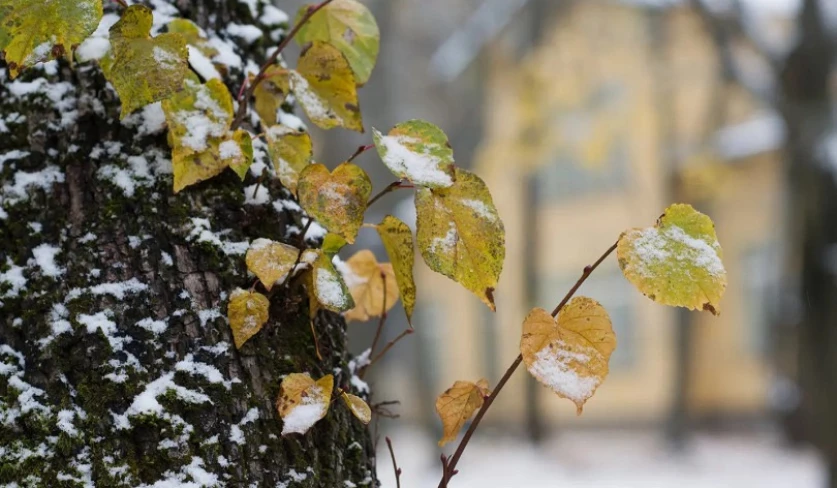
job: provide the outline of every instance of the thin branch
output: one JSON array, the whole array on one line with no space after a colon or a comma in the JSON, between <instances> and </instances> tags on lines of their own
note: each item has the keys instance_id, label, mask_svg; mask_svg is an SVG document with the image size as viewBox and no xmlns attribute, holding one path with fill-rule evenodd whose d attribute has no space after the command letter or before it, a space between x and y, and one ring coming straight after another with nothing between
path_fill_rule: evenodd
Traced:
<instances>
[{"instance_id":1,"label":"thin branch","mask_svg":"<svg viewBox=\"0 0 837 488\"><path fill-rule=\"evenodd\" d=\"M285 36L265 63L261 66L260 70L247 89L237 100L239 104L236 116L231 126L232 131L236 130L241 124L247 114L248 102L253 95L257 86L265 77L266 71L275 64L279 56L297 34L304 24L308 22L314 14L315 14L334 0L325 0L320 3L309 8L303 16L294 26L290 32Z\"/></svg>"},{"instance_id":2,"label":"thin branch","mask_svg":"<svg viewBox=\"0 0 837 488\"><path fill-rule=\"evenodd\" d=\"M374 148L375 147L373 143L372 145L365 145L359 146L357 150L348 158L346 162L351 162L357 158L359 156L370 149Z\"/></svg>"},{"instance_id":3,"label":"thin branch","mask_svg":"<svg viewBox=\"0 0 837 488\"><path fill-rule=\"evenodd\" d=\"M314 341L317 358L321 361L323 360L319 347L319 343L315 329L314 324L315 317L310 317L310 321L309 319L312 334Z\"/></svg>"},{"instance_id":4,"label":"thin branch","mask_svg":"<svg viewBox=\"0 0 837 488\"><path fill-rule=\"evenodd\" d=\"M380 192L371 198L367 203L367 208L377 201L385 195L397 189L404 188L415 188L412 184L403 183L402 181L396 181L391 183Z\"/></svg>"},{"instance_id":5,"label":"thin branch","mask_svg":"<svg viewBox=\"0 0 837 488\"><path fill-rule=\"evenodd\" d=\"M449 480L457 473L456 466L480 422L500 392L524 359L520 354L509 367L492 392L485 400L463 437L454 454L449 458L443 458L443 473L438 488L447 488ZM608 248L594 264L585 267L581 276L552 312L552 316L555 317L592 273L617 247L618 241Z\"/></svg>"},{"instance_id":6,"label":"thin branch","mask_svg":"<svg viewBox=\"0 0 837 488\"><path fill-rule=\"evenodd\" d=\"M404 330L401 334L391 341L387 343L387 344L378 355L373 358L367 366L367 368L371 366L381 359L393 346L404 337L413 333L415 329L409 328Z\"/></svg>"},{"instance_id":7,"label":"thin branch","mask_svg":"<svg viewBox=\"0 0 837 488\"><path fill-rule=\"evenodd\" d=\"M373 355L383 331L384 325L387 318L386 301L387 296L386 275L382 270L380 274L383 281L383 297L381 314L373 341L369 351L370 357ZM358 374L358 375L362 380L367 369L371 364L371 362L362 367Z\"/></svg>"},{"instance_id":8,"label":"thin branch","mask_svg":"<svg viewBox=\"0 0 837 488\"><path fill-rule=\"evenodd\" d=\"M398 467L395 456L391 441L389 437L386 437L385 439L392 459L393 467L395 473L396 483L396 488L401 488L400 480L400 476L403 471Z\"/></svg>"},{"instance_id":9,"label":"thin branch","mask_svg":"<svg viewBox=\"0 0 837 488\"><path fill-rule=\"evenodd\" d=\"M112 0L116 3L125 8L128 8L129 6L126 0Z\"/></svg>"}]
</instances>

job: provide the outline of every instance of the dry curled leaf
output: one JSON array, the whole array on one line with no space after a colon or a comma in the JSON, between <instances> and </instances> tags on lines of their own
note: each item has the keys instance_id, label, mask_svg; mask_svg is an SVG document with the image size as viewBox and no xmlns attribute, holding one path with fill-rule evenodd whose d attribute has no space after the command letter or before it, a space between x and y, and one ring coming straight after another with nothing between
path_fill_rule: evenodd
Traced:
<instances>
[{"instance_id":1,"label":"dry curled leaf","mask_svg":"<svg viewBox=\"0 0 837 488\"><path fill-rule=\"evenodd\" d=\"M269 300L263 294L238 288L231 293L228 308L228 319L231 327L236 348L240 349L245 342L260 331L269 318Z\"/></svg>"},{"instance_id":2,"label":"dry curled leaf","mask_svg":"<svg viewBox=\"0 0 837 488\"><path fill-rule=\"evenodd\" d=\"M353 243L358 232L363 223L363 218L372 189L371 181L364 170L352 163L342 163L330 173L324 165L317 163L306 166L300 174L297 189L300 204L304 210L329 231L343 237L349 243Z\"/></svg>"},{"instance_id":3,"label":"dry curled leaf","mask_svg":"<svg viewBox=\"0 0 837 488\"><path fill-rule=\"evenodd\" d=\"M300 252L298 249L286 244L265 239L257 239L251 243L245 258L248 269L256 275L268 291L274 284L285 279L293 269Z\"/></svg>"},{"instance_id":4,"label":"dry curled leaf","mask_svg":"<svg viewBox=\"0 0 837 488\"><path fill-rule=\"evenodd\" d=\"M372 317L380 317L382 313L391 309L399 298L399 292L395 274L391 263L378 263L373 253L368 250L360 250L342 264L340 270L356 306L344 314L347 321L365 321Z\"/></svg>"},{"instance_id":5,"label":"dry curled leaf","mask_svg":"<svg viewBox=\"0 0 837 488\"><path fill-rule=\"evenodd\" d=\"M333 376L329 374L315 382L308 373L291 373L284 378L280 387L280 392L276 404L277 409L283 421L282 435L293 433L305 434L317 421L326 416L330 404L333 387Z\"/></svg>"},{"instance_id":6,"label":"dry curled leaf","mask_svg":"<svg viewBox=\"0 0 837 488\"><path fill-rule=\"evenodd\" d=\"M644 294L658 303L698 310L706 310L716 315L719 313L719 303L727 284L726 273L722 260L722 250L715 233L714 225L709 217L684 204L676 204L667 208L654 227L629 230L620 237L617 248L618 262L626 278Z\"/></svg>"},{"instance_id":7,"label":"dry curled leaf","mask_svg":"<svg viewBox=\"0 0 837 488\"><path fill-rule=\"evenodd\" d=\"M453 386L440 395L436 401L436 411L443 424L443 436L438 443L440 447L456 439L458 433L467 421L483 404L485 398L489 396L488 383L484 378L475 383L464 381L456 381Z\"/></svg>"},{"instance_id":8,"label":"dry curled leaf","mask_svg":"<svg viewBox=\"0 0 837 488\"><path fill-rule=\"evenodd\" d=\"M367 403L362 399L354 395L350 394L344 392L341 396L342 399L355 417L363 423L368 424L371 420L371 410Z\"/></svg>"},{"instance_id":9,"label":"dry curled leaf","mask_svg":"<svg viewBox=\"0 0 837 488\"><path fill-rule=\"evenodd\" d=\"M534 308L524 320L520 350L528 370L540 382L562 397L574 402L580 415L584 404L595 392L607 375L609 358L616 346L616 339L608 314L597 301L585 297L576 297L566 304L559 313L557 320L542 308Z\"/></svg>"},{"instance_id":10,"label":"dry curled leaf","mask_svg":"<svg viewBox=\"0 0 837 488\"><path fill-rule=\"evenodd\" d=\"M386 251L391 261L403 306L409 323L410 323L416 300L416 287L413 275L413 269L415 260L412 230L403 222L395 217L388 215L376 227Z\"/></svg>"}]
</instances>

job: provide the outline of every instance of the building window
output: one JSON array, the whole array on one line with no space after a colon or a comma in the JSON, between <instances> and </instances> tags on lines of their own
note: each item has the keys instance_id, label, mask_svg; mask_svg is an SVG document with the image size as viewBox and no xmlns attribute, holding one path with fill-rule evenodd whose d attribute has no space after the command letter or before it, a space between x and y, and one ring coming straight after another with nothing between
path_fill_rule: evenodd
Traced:
<instances>
[{"instance_id":1,"label":"building window","mask_svg":"<svg viewBox=\"0 0 837 488\"><path fill-rule=\"evenodd\" d=\"M742 270L744 293L745 331L747 348L755 355L766 356L771 353L772 326L775 320L779 295L780 269L777 263L781 262L777 245L766 244L749 250L742 255Z\"/></svg>"},{"instance_id":2,"label":"building window","mask_svg":"<svg viewBox=\"0 0 837 488\"><path fill-rule=\"evenodd\" d=\"M610 265L599 269L589 278L585 282L577 292L575 296L586 296L592 298L601 303L608 313L617 339L617 347L610 359L611 370L621 371L628 370L636 364L638 356L637 352L635 318L635 300L636 294L615 265ZM570 278L562 276L543 280L539 287L539 303L545 308L549 309L571 288L576 281L577 277Z\"/></svg>"}]
</instances>

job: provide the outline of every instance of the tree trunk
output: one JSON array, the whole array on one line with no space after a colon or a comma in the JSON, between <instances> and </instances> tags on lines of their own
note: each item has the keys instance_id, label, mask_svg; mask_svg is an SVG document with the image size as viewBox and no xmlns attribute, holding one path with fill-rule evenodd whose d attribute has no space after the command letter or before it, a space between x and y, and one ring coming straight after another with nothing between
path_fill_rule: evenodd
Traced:
<instances>
[{"instance_id":1,"label":"tree trunk","mask_svg":"<svg viewBox=\"0 0 837 488\"><path fill-rule=\"evenodd\" d=\"M13 82L4 73L0 90L0 412L0 484L40 487L79 486L122 487L152 486L311 487L375 486L374 453L367 429L338 404L305 435L280 436L282 425L274 406L282 376L292 372L310 372L313 377L334 373L336 384L351 391L344 321L337 315L322 313L316 322L322 361L317 359L307 313L307 299L299 286L275 287L271 299L270 322L240 350L235 349L226 316L226 301L232 289L251 287L243 256L248 241L261 237L296 243L302 216L285 191L272 177L265 182L272 204L246 205L243 187L256 182L251 174L244 186L231 172L173 195L165 130L155 130L152 117L135 116L120 124L119 102L96 65L59 66L35 69ZM195 21L215 36L231 23L254 24L249 2L230 0L181 0L174 2L179 14ZM236 47L242 58L260 62L264 49L274 43L266 33L259 42ZM227 80L231 89L240 84L241 72L234 72ZM170 7L167 0L151 2L158 9Z\"/></svg>"},{"instance_id":2,"label":"tree trunk","mask_svg":"<svg viewBox=\"0 0 837 488\"><path fill-rule=\"evenodd\" d=\"M799 301L799 378L804 395L802 404L812 440L823 450L825 459L830 460L831 476L830 486L837 486L837 471L834 467L837 456L837 419L834 408L837 403L837 288L837 123L833 111L835 101L830 87L831 63L837 53L837 45L825 25L825 15L815 1L806 0L800 19L801 38L797 47L788 57L782 73L781 109L788 128L788 173L790 189L789 235L792 256L798 260L791 268L799 278L795 284Z\"/></svg>"}]
</instances>

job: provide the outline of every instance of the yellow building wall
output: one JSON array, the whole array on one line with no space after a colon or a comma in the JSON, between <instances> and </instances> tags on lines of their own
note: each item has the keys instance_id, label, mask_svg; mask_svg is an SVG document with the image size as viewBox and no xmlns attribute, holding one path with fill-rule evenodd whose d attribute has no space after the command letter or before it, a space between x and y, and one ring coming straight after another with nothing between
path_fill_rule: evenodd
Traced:
<instances>
[{"instance_id":1,"label":"yellow building wall","mask_svg":"<svg viewBox=\"0 0 837 488\"><path fill-rule=\"evenodd\" d=\"M541 290L538 295L550 298L543 303L527 304L524 268L526 253L535 252L541 282L557 281L570 283L628 228L651 225L676 195L669 173L673 157L666 137L675 139L675 152L701 152L718 126L712 102L718 84L715 52L697 17L687 9L670 9L664 18L667 43L662 53L657 39L651 37L648 11L616 3L592 1L580 2L557 18L540 45L521 61L500 42L489 51L485 139L475 163L475 172L487 182L506 229L506 256L503 273L496 291L497 311L490 324L479 300L456 284L419 266L417 278L424 302L438 309L446 339L439 342L439 393L456 380L481 378L489 361L495 361L501 374L518 354L521 322L532 305L552 310L567 289ZM740 283L742 270L738 256L772 236L770 223L776 216L781 173L775 153L734 165L722 187L703 208L713 216L725 254L730 284L723 302L721 318L696 313L690 408L696 414L716 412L752 413L764 410L770 370L763 357L750 353L742 326L746 320ZM539 398L544 417L569 425L609 422L652 422L662 420L671 404L675 365L675 314L671 309L658 305L634 291L628 299L633 319L633 362L629 367L612 367L609 377L577 418L574 405L543 388ZM607 150L619 141L624 142L629 163L624 181L614 187L553 200L546 198L538 209L527 207L527 180L553 162L555 152L576 154L584 167L592 172L606 163ZM495 403L488 421L519 423L525 413L525 371L521 368ZM590 104L591 91L599 87L616 86L623 94L617 103ZM726 122L746 119L754 104L735 95ZM487 357L479 337L495 329L498 333L498 357ZM524 235L525 213L536 212L536 235ZM596 273L611 277L619 273L614 256ZM572 124L580 119L585 125L580 135Z\"/></svg>"}]
</instances>

